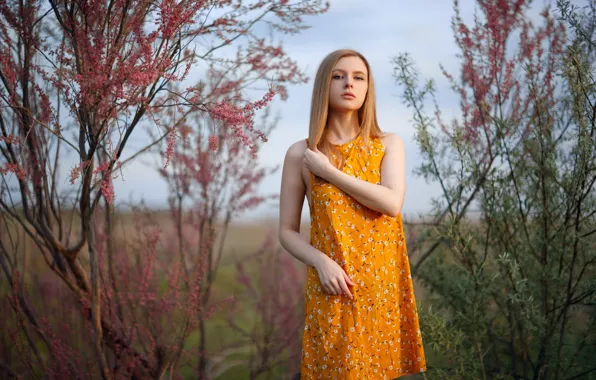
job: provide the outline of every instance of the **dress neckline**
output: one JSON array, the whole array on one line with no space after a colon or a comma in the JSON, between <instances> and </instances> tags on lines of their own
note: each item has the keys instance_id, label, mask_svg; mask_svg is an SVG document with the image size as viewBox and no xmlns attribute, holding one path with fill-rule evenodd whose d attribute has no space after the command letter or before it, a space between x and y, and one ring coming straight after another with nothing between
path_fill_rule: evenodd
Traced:
<instances>
[{"instance_id":1,"label":"dress neckline","mask_svg":"<svg viewBox=\"0 0 596 380\"><path fill-rule=\"evenodd\" d=\"M331 143L329 140L329 144L335 147L343 147L356 142L361 136L362 132L360 131L356 137L344 143L338 144Z\"/></svg>"}]
</instances>

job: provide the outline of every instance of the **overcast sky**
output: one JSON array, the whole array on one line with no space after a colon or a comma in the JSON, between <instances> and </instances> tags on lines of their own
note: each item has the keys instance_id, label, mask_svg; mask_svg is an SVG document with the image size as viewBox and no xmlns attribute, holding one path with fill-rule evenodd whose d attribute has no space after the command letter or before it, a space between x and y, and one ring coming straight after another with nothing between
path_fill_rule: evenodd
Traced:
<instances>
[{"instance_id":1,"label":"overcast sky","mask_svg":"<svg viewBox=\"0 0 596 380\"><path fill-rule=\"evenodd\" d=\"M321 60L331 51L341 48L351 48L360 52L369 60L376 85L378 121L382 130L396 133L402 136L406 146L407 188L403 213L411 216L429 211L431 197L439 193L436 183L427 183L412 172L420 163L419 149L413 139L415 131L411 111L403 105L400 96L402 90L394 81L392 58L403 52L410 53L423 78L432 78L437 81L439 106L446 117L459 114L458 100L448 87L440 71L439 63L456 76L458 71L457 51L450 25L453 14L452 1L436 0L401 1L393 0L331 0L331 8L327 13L306 19L311 28L297 35L281 36L285 51L297 62L311 80L306 84L289 87L289 99L285 102L275 102L274 109L280 113L281 120L262 150L260 161L269 165L282 165L286 150L293 143L308 136L310 100L315 73ZM146 164L147 160L138 160L123 170L125 181L115 180L117 200L123 201L144 199L149 205L166 208L167 190L165 182L158 176L154 169ZM258 218L278 218L277 204L268 204L246 215L241 219L248 221ZM264 180L260 190L264 193L279 193L282 169ZM470 22L474 12L474 0L461 0L460 4L464 18ZM305 204L303 215L308 219L308 210ZM541 6L545 2L539 1L535 4Z\"/></svg>"}]
</instances>

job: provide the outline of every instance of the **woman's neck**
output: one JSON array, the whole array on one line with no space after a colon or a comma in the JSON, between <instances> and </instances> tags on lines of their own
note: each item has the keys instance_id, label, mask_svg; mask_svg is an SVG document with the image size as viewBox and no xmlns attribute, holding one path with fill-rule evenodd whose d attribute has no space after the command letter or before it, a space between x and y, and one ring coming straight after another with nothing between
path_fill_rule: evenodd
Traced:
<instances>
[{"instance_id":1,"label":"woman's neck","mask_svg":"<svg viewBox=\"0 0 596 380\"><path fill-rule=\"evenodd\" d=\"M330 112L327 119L327 139L334 144L340 144L344 142L350 141L357 137L361 130L358 120L358 111L338 112Z\"/></svg>"}]
</instances>

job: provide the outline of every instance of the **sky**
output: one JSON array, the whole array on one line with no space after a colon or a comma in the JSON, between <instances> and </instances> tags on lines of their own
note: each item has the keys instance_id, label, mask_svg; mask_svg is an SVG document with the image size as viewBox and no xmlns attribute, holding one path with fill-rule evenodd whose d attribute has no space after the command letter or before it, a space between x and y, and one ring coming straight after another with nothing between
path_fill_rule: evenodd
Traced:
<instances>
[{"instance_id":1,"label":"sky","mask_svg":"<svg viewBox=\"0 0 596 380\"><path fill-rule=\"evenodd\" d=\"M269 166L279 165L280 169L262 181L259 191L265 194L279 194L281 179L281 166L288 147L295 142L307 137L311 96L314 77L319 64L325 56L334 50L342 48L352 48L362 53L370 63L376 86L377 100L377 117L382 130L400 135L406 146L406 195L402 212L408 217L428 213L431 209L431 198L440 194L437 183L428 183L413 173L422 160L414 137L415 130L411 109L406 108L400 97L402 90L393 77L394 67L392 59L399 54L406 52L410 54L418 69L422 79L434 79L437 85L437 99L443 115L450 119L459 113L458 99L450 89L440 69L440 64L457 77L458 70L458 51L451 28L451 19L454 14L452 1L439 0L398 1L394 0L332 0L329 12L305 19L310 28L296 35L284 35L279 37L287 54L295 60L310 79L308 83L288 87L289 98L286 102L277 101L273 102L273 110L281 115L281 119L261 151L259 163ZM114 183L118 201L137 201L143 198L147 204L154 207L167 207L167 186L150 163L155 161L146 157L136 161L123 169L124 180L116 179ZM279 210L277 202L271 202L241 216L239 222L263 219L277 219ZM461 0L460 7L464 19L471 23L474 12L474 0ZM308 218L308 209L305 201L302 218Z\"/></svg>"}]
</instances>

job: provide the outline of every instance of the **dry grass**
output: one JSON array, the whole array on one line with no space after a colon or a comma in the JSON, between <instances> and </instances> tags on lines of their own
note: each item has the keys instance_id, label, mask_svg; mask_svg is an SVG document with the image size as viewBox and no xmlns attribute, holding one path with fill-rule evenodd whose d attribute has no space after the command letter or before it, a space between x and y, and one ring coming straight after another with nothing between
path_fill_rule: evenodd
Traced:
<instances>
[{"instance_id":1,"label":"dry grass","mask_svg":"<svg viewBox=\"0 0 596 380\"><path fill-rule=\"evenodd\" d=\"M258 250L262 243L269 237L277 244L278 220L265 220L254 223L238 223L230 225L224 242L221 265L214 287L215 293L220 297L229 295L240 296L238 288L235 284L235 268L233 264L237 260ZM39 250L18 224L0 225L0 235L3 239L10 235L16 238L17 245L6 244L10 247L14 247L11 253L18 262L19 269L26 275L25 280L48 276L52 279L54 276L43 259ZM223 316L217 315L209 322L210 328L209 345L216 353L219 346L233 343L234 336L227 327ZM123 242L131 241L138 233L134 218L134 214L129 212L120 212L114 216L115 225L114 230L116 239ZM156 211L151 213L151 218L160 231L163 241L175 235L175 225L168 211ZM63 217L72 227L70 234L71 243L79 238L80 224L78 216L73 213L66 213ZM79 257L84 268L88 268L88 253L86 247L80 252ZM309 236L309 221L305 220L301 226L301 233L307 240ZM418 301L424 301L424 290L415 281L416 295ZM196 343L197 335L193 333L189 338L187 345L192 346ZM166 244L161 244L161 254L168 255L173 254L166 249ZM7 288L3 286L0 290L0 296L6 296ZM246 323L251 324L253 317L246 316ZM124 250L133 253L138 253Z\"/></svg>"},{"instance_id":2,"label":"dry grass","mask_svg":"<svg viewBox=\"0 0 596 380\"><path fill-rule=\"evenodd\" d=\"M231 224L228 229L223 248L221 265L225 267L246 255L256 251L268 237L277 242L278 220L273 219L269 220L262 220L255 223L246 222ZM46 274L49 270L38 248L19 225L9 224L0 231L4 239L11 235L15 242L12 254L24 274L29 275L33 273L37 275ZM133 212L121 212L114 215L115 225L114 229L116 238L123 241L135 235L136 229ZM161 232L162 239L166 239L175 233L175 225L168 211L155 211L150 214L152 219L159 228ZM68 226L73 226L70 235L70 245L80 237L80 220L77 214L69 212L62 215ZM79 257L85 268L88 264L88 252L86 246L80 252ZM307 240L309 237L309 220L301 223L301 233ZM424 289L415 281L416 294L417 300L422 301L424 297ZM410 259L415 263L419 252L414 252Z\"/></svg>"}]
</instances>

